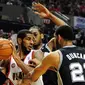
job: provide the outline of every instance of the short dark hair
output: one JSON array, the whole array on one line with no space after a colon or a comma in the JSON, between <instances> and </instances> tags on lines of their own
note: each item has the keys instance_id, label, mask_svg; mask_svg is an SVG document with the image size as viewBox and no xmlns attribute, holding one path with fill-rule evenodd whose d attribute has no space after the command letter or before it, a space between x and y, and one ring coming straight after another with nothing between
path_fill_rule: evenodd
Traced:
<instances>
[{"instance_id":1,"label":"short dark hair","mask_svg":"<svg viewBox=\"0 0 85 85\"><path fill-rule=\"evenodd\" d=\"M57 35L59 35L66 40L73 40L74 35L73 30L70 26L66 25L65 25L58 27L55 32L57 37Z\"/></svg>"},{"instance_id":2,"label":"short dark hair","mask_svg":"<svg viewBox=\"0 0 85 85\"><path fill-rule=\"evenodd\" d=\"M17 38L21 38L22 39L26 37L26 34L29 34L27 33L32 34L29 30L25 29L23 29L19 31L17 35Z\"/></svg>"},{"instance_id":3,"label":"short dark hair","mask_svg":"<svg viewBox=\"0 0 85 85\"><path fill-rule=\"evenodd\" d=\"M37 30L41 33L44 33L44 27L42 26L35 25L31 27L30 26L29 30L33 28L34 29L39 29Z\"/></svg>"}]
</instances>

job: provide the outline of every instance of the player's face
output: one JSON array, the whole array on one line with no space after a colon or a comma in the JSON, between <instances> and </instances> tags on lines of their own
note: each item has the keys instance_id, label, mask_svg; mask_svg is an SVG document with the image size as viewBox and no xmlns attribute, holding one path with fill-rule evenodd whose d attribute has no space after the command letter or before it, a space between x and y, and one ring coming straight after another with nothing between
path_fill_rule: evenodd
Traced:
<instances>
[{"instance_id":1,"label":"player's face","mask_svg":"<svg viewBox=\"0 0 85 85\"><path fill-rule=\"evenodd\" d=\"M33 34L26 34L26 37L23 39L21 44L22 50L24 53L25 54L27 54L33 47L33 42L34 38Z\"/></svg>"},{"instance_id":2,"label":"player's face","mask_svg":"<svg viewBox=\"0 0 85 85\"><path fill-rule=\"evenodd\" d=\"M42 39L41 34L38 30L39 29L30 29L29 32L30 30L33 34L35 39L34 41L34 45L39 45L41 43Z\"/></svg>"}]
</instances>

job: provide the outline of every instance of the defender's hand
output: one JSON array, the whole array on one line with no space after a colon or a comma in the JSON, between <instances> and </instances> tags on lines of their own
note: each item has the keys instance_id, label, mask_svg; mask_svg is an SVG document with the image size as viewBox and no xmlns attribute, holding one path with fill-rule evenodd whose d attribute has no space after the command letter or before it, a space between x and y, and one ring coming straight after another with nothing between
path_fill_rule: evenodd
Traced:
<instances>
[{"instance_id":1,"label":"defender's hand","mask_svg":"<svg viewBox=\"0 0 85 85\"><path fill-rule=\"evenodd\" d=\"M43 5L39 3L35 3L34 5L33 3L33 10L38 11L36 12L35 13L44 18L49 18L50 14L51 14L49 10Z\"/></svg>"}]
</instances>

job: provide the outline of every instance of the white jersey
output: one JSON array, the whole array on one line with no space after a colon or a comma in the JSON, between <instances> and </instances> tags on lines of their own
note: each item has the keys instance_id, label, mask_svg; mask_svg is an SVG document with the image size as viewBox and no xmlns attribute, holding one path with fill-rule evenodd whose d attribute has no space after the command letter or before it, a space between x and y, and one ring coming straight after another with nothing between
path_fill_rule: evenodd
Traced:
<instances>
[{"instance_id":1,"label":"white jersey","mask_svg":"<svg viewBox=\"0 0 85 85\"><path fill-rule=\"evenodd\" d=\"M12 58L14 57L11 57L10 64L9 72L8 77L12 82L14 85L17 85L22 82L23 76L24 78L24 73L22 71L18 66L14 59ZM33 59L32 58L33 52L35 51L32 50L26 57L24 60L24 63L27 64L28 64L29 60ZM35 82L31 82L33 83L30 85L43 85L42 76ZM18 79L18 83L17 81ZM20 81L19 82L19 80L20 80Z\"/></svg>"},{"instance_id":2,"label":"white jersey","mask_svg":"<svg viewBox=\"0 0 85 85\"><path fill-rule=\"evenodd\" d=\"M33 50L28 54L30 55L27 55L24 61L25 64L28 64L29 60L33 59L32 58L31 56L33 55ZM32 82L31 85L43 85L42 76L40 76L38 80L36 82Z\"/></svg>"},{"instance_id":3,"label":"white jersey","mask_svg":"<svg viewBox=\"0 0 85 85\"><path fill-rule=\"evenodd\" d=\"M17 65L17 64L13 58L12 55L10 61L9 74L8 72L8 77L12 82L14 85L17 85L17 80L20 78L18 78L20 74L22 71Z\"/></svg>"}]
</instances>

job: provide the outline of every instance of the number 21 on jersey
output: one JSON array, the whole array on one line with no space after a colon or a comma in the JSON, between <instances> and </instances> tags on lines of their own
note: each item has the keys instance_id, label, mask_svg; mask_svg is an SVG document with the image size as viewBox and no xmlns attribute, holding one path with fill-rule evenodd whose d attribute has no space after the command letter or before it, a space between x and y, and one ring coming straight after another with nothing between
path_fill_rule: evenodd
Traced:
<instances>
[{"instance_id":1,"label":"number 21 on jersey","mask_svg":"<svg viewBox=\"0 0 85 85\"><path fill-rule=\"evenodd\" d=\"M71 76L72 82L85 82L85 77L83 73L83 67L85 70L85 64L84 62L83 66L79 63L71 63L69 66L70 71L71 69Z\"/></svg>"}]
</instances>

